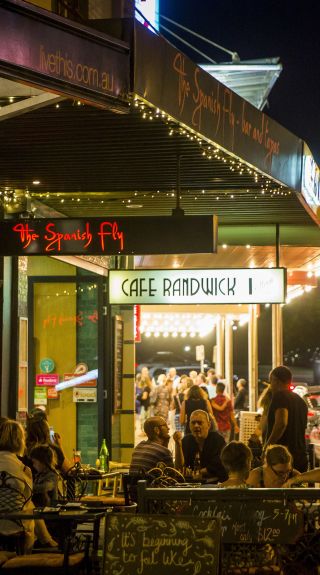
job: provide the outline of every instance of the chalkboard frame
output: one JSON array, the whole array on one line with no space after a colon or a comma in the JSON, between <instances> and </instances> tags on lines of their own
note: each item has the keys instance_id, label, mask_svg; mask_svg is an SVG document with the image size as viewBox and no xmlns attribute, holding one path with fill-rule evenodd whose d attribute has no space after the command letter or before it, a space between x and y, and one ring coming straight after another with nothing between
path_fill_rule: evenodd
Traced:
<instances>
[{"instance_id":1,"label":"chalkboard frame","mask_svg":"<svg viewBox=\"0 0 320 575\"><path fill-rule=\"evenodd\" d=\"M314 500L316 495L314 490L304 489L269 489L261 488L239 489L203 488L150 488L145 481L138 481L138 508L144 513L172 514L176 512L180 516L198 514L209 517L221 519L221 537L223 543L252 543L293 544L302 536L304 526L302 509L296 502L305 500L305 494ZM272 515L268 514L272 509Z\"/></svg>"}]
</instances>

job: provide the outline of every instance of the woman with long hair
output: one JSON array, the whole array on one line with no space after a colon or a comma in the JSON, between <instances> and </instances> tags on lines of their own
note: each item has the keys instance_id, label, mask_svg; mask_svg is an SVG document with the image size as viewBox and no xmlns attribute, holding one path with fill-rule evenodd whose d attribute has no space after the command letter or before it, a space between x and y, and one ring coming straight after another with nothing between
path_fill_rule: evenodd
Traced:
<instances>
[{"instance_id":1,"label":"woman with long hair","mask_svg":"<svg viewBox=\"0 0 320 575\"><path fill-rule=\"evenodd\" d=\"M213 415L212 408L209 400L205 398L204 393L198 385L193 385L189 390L187 394L187 398L182 402L180 412L180 421L181 425L185 425L185 434L191 433L189 424L191 413L196 410L201 410L206 411L209 415L211 421L215 423L215 419Z\"/></svg>"}]
</instances>

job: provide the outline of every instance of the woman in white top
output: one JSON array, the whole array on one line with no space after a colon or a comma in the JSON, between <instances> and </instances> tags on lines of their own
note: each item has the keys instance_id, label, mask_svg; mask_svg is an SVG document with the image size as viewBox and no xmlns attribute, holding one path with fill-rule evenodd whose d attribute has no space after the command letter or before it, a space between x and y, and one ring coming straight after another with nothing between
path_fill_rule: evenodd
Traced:
<instances>
[{"instance_id":1,"label":"woman in white top","mask_svg":"<svg viewBox=\"0 0 320 575\"><path fill-rule=\"evenodd\" d=\"M4 471L11 475L9 483L12 488L11 496L13 499L10 503L10 509L21 510L21 500L25 499L26 503L23 507L24 510L34 510L34 505L31 500L32 490L33 486L31 470L20 461L17 456L23 456L25 449L25 436L23 428L20 423L13 420L8 419L1 422L0 427L0 472ZM57 545L50 535L43 520L22 520L25 533L25 551L30 553L35 539L35 533L40 542L52 547ZM0 533L7 535L17 532L17 523L9 520L0 520Z\"/></svg>"}]
</instances>

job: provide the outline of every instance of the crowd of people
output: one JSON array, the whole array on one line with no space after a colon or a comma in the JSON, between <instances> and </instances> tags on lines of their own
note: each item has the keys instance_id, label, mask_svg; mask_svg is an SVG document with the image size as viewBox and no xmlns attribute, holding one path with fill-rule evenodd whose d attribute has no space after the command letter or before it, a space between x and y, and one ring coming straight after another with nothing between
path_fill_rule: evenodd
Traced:
<instances>
[{"instance_id":1,"label":"crowd of people","mask_svg":"<svg viewBox=\"0 0 320 575\"><path fill-rule=\"evenodd\" d=\"M31 511L36 507L50 506L58 500L59 479L72 468L73 464L65 456L59 434L54 434L53 438L50 437L50 429L46 414L41 408L35 408L27 417L25 428L17 421L4 417L0 418L0 469L2 480L6 482L7 498L11 498L9 508L19 510L22 506L24 511ZM42 547L57 547L58 543L50 529L42 519L28 520L23 519L22 522L25 534L24 549L26 553L31 552L35 544ZM17 523L3 518L0 522L0 535L9 535L17 531Z\"/></svg>"},{"instance_id":2,"label":"crowd of people","mask_svg":"<svg viewBox=\"0 0 320 575\"><path fill-rule=\"evenodd\" d=\"M240 411L247 409L247 396L246 381L242 379L237 382L237 393L233 402L226 392L225 385L211 368L207 374L189 373L178 378L173 367L158 384L151 381L146 367L142 370L140 383L137 387L137 400L141 391L148 389L148 403L140 420L141 429L147 437L134 448L130 470L131 475L147 475L150 470L161 464L168 467L174 467L182 473L186 479L191 478L222 487L278 487L289 486L306 481L315 482L320 480L320 469L307 472L308 463L305 439L305 431L307 423L307 406L303 399L291 391L292 373L286 366L278 366L270 372L269 381L258 402L257 427L247 445L238 440ZM174 443L174 450L169 449L169 440ZM170 428L173 432L170 439Z\"/></svg>"}]
</instances>

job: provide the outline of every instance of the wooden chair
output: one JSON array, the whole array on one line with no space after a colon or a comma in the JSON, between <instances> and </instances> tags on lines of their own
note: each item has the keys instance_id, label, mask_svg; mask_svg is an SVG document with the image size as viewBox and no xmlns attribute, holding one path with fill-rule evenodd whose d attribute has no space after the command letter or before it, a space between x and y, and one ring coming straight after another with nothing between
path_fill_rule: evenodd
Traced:
<instances>
[{"instance_id":1,"label":"wooden chair","mask_svg":"<svg viewBox=\"0 0 320 575\"><path fill-rule=\"evenodd\" d=\"M72 575L78 573L90 573L89 549L90 539L85 536L77 534L66 538L64 549L62 553L40 553L28 555L17 556L9 559L2 564L1 570L8 575L67 575Z\"/></svg>"},{"instance_id":2,"label":"wooden chair","mask_svg":"<svg viewBox=\"0 0 320 575\"><path fill-rule=\"evenodd\" d=\"M21 479L4 471L1 471L0 476L0 513L8 513L23 510L31 498L31 489L28 497L24 494L26 486L26 483ZM24 527L21 521L5 520L0 520L0 544L3 550L14 550L19 554L24 553L25 533Z\"/></svg>"}]
</instances>

